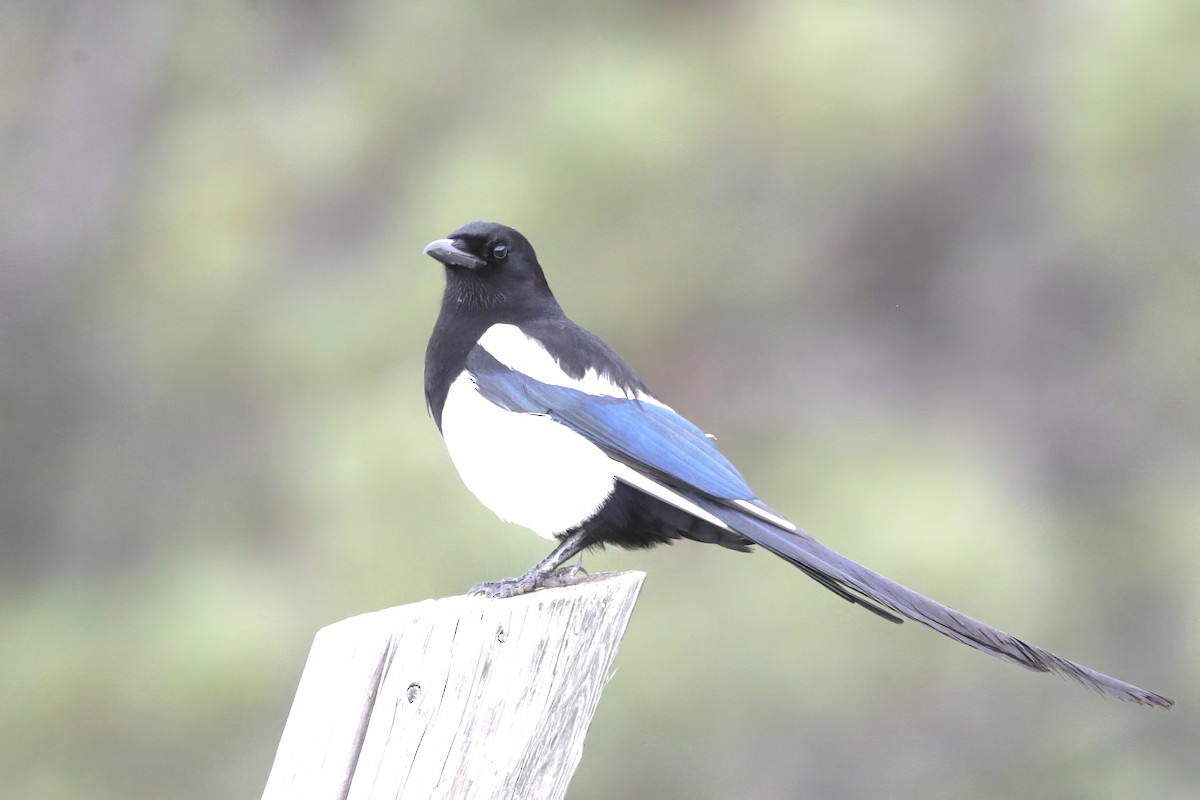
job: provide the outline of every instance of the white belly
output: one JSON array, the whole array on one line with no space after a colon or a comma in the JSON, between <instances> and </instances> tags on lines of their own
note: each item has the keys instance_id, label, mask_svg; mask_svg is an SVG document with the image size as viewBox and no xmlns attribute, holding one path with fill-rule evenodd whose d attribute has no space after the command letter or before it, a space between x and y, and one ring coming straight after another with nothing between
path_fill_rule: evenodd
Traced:
<instances>
[{"instance_id":1,"label":"white belly","mask_svg":"<svg viewBox=\"0 0 1200 800\"><path fill-rule=\"evenodd\" d=\"M581 436L547 417L506 411L480 396L468 374L464 372L451 384L442 413L442 434L452 460L467 488L501 519L527 527L547 538L573 528L592 516L614 489L614 473L622 467Z\"/></svg>"}]
</instances>

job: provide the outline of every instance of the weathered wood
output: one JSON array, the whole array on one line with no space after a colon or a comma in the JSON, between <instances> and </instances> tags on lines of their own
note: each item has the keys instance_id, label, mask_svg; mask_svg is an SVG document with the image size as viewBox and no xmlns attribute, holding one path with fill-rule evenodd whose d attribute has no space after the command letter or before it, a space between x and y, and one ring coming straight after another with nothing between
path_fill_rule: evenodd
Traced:
<instances>
[{"instance_id":1,"label":"weathered wood","mask_svg":"<svg viewBox=\"0 0 1200 800\"><path fill-rule=\"evenodd\" d=\"M519 798L524 799L561 798L582 754L583 741L644 578L644 572L596 575L576 585L503 600L461 597L425 601L350 618L322 629L316 636L263 795L264 800L402 798Z\"/></svg>"}]
</instances>

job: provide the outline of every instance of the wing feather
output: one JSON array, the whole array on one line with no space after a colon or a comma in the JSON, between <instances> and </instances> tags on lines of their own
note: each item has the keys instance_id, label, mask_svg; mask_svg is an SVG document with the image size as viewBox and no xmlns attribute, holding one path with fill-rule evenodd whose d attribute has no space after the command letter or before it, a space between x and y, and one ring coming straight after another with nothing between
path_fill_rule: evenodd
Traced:
<instances>
[{"instance_id":1,"label":"wing feather","mask_svg":"<svg viewBox=\"0 0 1200 800\"><path fill-rule=\"evenodd\" d=\"M501 363L484 348L478 346L469 356L467 366L481 394L492 402L511 411L545 414L588 439L620 461L671 486L687 488L722 501L756 501L755 495L739 472L717 449L699 428L669 408L633 397L594 395L566 386L548 384L512 369Z\"/></svg>"}]
</instances>

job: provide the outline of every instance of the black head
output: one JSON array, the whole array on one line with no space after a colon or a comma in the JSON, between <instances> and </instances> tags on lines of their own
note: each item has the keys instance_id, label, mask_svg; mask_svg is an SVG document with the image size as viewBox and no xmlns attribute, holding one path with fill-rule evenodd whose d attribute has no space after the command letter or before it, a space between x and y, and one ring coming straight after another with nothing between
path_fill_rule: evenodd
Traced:
<instances>
[{"instance_id":1,"label":"black head","mask_svg":"<svg viewBox=\"0 0 1200 800\"><path fill-rule=\"evenodd\" d=\"M458 305L494 308L510 305L523 306L527 304L554 300L532 246L524 236L512 228L489 222L472 222L451 233L447 238L435 240L425 247L424 252L446 266L446 300Z\"/></svg>"}]
</instances>

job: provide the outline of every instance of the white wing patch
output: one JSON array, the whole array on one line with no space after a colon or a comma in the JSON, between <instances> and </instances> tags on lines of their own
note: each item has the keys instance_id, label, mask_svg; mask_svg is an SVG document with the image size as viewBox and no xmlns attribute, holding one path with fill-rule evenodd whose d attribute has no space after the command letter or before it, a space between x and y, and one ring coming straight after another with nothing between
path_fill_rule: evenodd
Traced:
<instances>
[{"instance_id":1,"label":"white wing patch","mask_svg":"<svg viewBox=\"0 0 1200 800\"><path fill-rule=\"evenodd\" d=\"M671 505L725 530L732 530L728 525L690 500L671 489L638 472L625 464L614 461L613 466L616 479L655 497Z\"/></svg>"},{"instance_id":2,"label":"white wing patch","mask_svg":"<svg viewBox=\"0 0 1200 800\"><path fill-rule=\"evenodd\" d=\"M746 512L762 520L791 532L797 532L797 527L788 520L770 512L765 509L746 500L733 500L732 503Z\"/></svg>"},{"instance_id":3,"label":"white wing patch","mask_svg":"<svg viewBox=\"0 0 1200 800\"><path fill-rule=\"evenodd\" d=\"M629 398L664 407L665 405L650 395L635 391L627 391L593 369L589 369L582 378L576 379L566 374L557 361L538 340L528 336L515 325L507 324L497 324L490 327L480 338L478 343L499 361L514 370L546 384L571 388L593 395Z\"/></svg>"}]
</instances>

